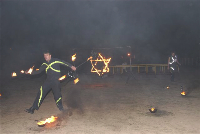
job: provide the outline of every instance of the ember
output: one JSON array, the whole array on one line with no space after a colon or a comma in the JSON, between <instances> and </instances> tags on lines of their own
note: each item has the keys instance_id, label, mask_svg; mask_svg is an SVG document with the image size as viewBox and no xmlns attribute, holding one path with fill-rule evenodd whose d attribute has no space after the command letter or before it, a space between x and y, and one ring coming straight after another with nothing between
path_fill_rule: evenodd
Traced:
<instances>
[{"instance_id":1,"label":"ember","mask_svg":"<svg viewBox=\"0 0 200 134\"><path fill-rule=\"evenodd\" d=\"M167 90L168 89L171 87L167 86Z\"/></svg>"},{"instance_id":2,"label":"ember","mask_svg":"<svg viewBox=\"0 0 200 134\"><path fill-rule=\"evenodd\" d=\"M11 76L14 77L18 76L17 75L14 71Z\"/></svg>"},{"instance_id":3,"label":"ember","mask_svg":"<svg viewBox=\"0 0 200 134\"><path fill-rule=\"evenodd\" d=\"M37 123L38 125L38 126L42 127L46 125L47 123L51 123L57 120L58 117L52 116L50 117L52 118L48 118L44 121L41 121Z\"/></svg>"},{"instance_id":4,"label":"ember","mask_svg":"<svg viewBox=\"0 0 200 134\"><path fill-rule=\"evenodd\" d=\"M37 72L39 69L36 69Z\"/></svg>"},{"instance_id":5,"label":"ember","mask_svg":"<svg viewBox=\"0 0 200 134\"><path fill-rule=\"evenodd\" d=\"M2 96L0 93L0 98Z\"/></svg>"},{"instance_id":6,"label":"ember","mask_svg":"<svg viewBox=\"0 0 200 134\"><path fill-rule=\"evenodd\" d=\"M76 59L76 52L72 57L72 61L75 61Z\"/></svg>"},{"instance_id":7,"label":"ember","mask_svg":"<svg viewBox=\"0 0 200 134\"><path fill-rule=\"evenodd\" d=\"M77 78L74 80L74 84L77 84L79 82L79 78Z\"/></svg>"},{"instance_id":8,"label":"ember","mask_svg":"<svg viewBox=\"0 0 200 134\"><path fill-rule=\"evenodd\" d=\"M63 76L58 79L60 80L64 80L66 77L66 75L63 75Z\"/></svg>"},{"instance_id":9,"label":"ember","mask_svg":"<svg viewBox=\"0 0 200 134\"><path fill-rule=\"evenodd\" d=\"M152 108L148 110L152 113L154 113L158 110L154 108Z\"/></svg>"},{"instance_id":10,"label":"ember","mask_svg":"<svg viewBox=\"0 0 200 134\"><path fill-rule=\"evenodd\" d=\"M186 95L186 92L182 91L184 92L181 92L181 95L184 96Z\"/></svg>"},{"instance_id":11,"label":"ember","mask_svg":"<svg viewBox=\"0 0 200 134\"><path fill-rule=\"evenodd\" d=\"M92 72L96 72L100 77L103 73L108 72L109 72L109 68L108 65L111 59L112 58L107 59L103 58L103 57L99 52L99 55L96 60L91 60L93 59L90 60L92 65L91 73ZM103 62L105 66L104 65L103 69L99 70L96 68L96 66L98 62Z\"/></svg>"}]
</instances>

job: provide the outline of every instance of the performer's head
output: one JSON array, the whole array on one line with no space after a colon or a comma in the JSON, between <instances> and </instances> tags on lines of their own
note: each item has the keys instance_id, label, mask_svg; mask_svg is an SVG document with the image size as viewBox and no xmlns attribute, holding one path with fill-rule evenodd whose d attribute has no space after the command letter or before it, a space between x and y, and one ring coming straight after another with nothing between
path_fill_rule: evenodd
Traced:
<instances>
[{"instance_id":1,"label":"performer's head","mask_svg":"<svg viewBox=\"0 0 200 134\"><path fill-rule=\"evenodd\" d=\"M172 56L175 56L175 52L173 50L171 53Z\"/></svg>"},{"instance_id":2,"label":"performer's head","mask_svg":"<svg viewBox=\"0 0 200 134\"><path fill-rule=\"evenodd\" d=\"M49 62L51 59L51 54L48 50L44 52L44 57L47 62Z\"/></svg>"}]
</instances>

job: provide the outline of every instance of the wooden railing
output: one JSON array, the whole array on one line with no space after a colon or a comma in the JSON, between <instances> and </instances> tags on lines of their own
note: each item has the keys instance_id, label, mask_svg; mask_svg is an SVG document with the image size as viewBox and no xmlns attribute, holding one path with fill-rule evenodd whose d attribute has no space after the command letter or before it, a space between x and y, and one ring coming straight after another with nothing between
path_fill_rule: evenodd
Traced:
<instances>
[{"instance_id":1,"label":"wooden railing","mask_svg":"<svg viewBox=\"0 0 200 134\"><path fill-rule=\"evenodd\" d=\"M125 68L127 69L129 68L132 72L132 68L137 68L137 72L140 73L141 68L144 68L146 73L150 72L149 71L149 68L151 68L156 75L159 68L159 72L165 73L167 69L167 66L169 65L165 64L133 64L131 65L121 65L109 66L111 72L112 71L114 75L116 71L120 69L120 74L122 74ZM179 68L178 66L178 70L179 72Z\"/></svg>"}]
</instances>

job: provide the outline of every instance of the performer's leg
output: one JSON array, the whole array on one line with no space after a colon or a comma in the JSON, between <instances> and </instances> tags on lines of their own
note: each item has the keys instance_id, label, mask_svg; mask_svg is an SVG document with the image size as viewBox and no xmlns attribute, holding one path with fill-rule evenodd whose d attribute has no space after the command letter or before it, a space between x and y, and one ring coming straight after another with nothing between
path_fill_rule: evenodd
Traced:
<instances>
[{"instance_id":1,"label":"performer's leg","mask_svg":"<svg viewBox=\"0 0 200 134\"><path fill-rule=\"evenodd\" d=\"M63 111L62 99L61 90L60 81L58 81L56 80L53 84L52 82L53 86L52 84L52 89L54 96L54 97L56 104L60 111Z\"/></svg>"},{"instance_id":2,"label":"performer's leg","mask_svg":"<svg viewBox=\"0 0 200 134\"><path fill-rule=\"evenodd\" d=\"M33 114L35 109L38 110L43 101L47 94L51 89L51 82L49 81L45 81L43 85L43 86L40 87L40 90L39 90L34 102L32 107L28 109L26 109L26 112Z\"/></svg>"}]
</instances>

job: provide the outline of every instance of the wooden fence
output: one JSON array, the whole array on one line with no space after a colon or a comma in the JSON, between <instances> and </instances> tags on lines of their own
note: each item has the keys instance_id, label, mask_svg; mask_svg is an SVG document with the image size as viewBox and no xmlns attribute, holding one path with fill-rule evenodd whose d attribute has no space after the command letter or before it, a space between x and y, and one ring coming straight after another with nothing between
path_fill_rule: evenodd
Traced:
<instances>
[{"instance_id":1,"label":"wooden fence","mask_svg":"<svg viewBox=\"0 0 200 134\"><path fill-rule=\"evenodd\" d=\"M133 68L137 68L137 72L140 73L142 68L144 68L143 71L144 69L146 73L149 73L149 69L150 67L152 71L153 71L156 75L158 71L164 73L166 72L168 65L166 64L134 64L130 65L121 65L109 66L109 67L114 75L115 73L120 71L120 75L121 74L126 70L124 69L130 69L132 71ZM178 70L179 72L179 68L178 66Z\"/></svg>"}]
</instances>

